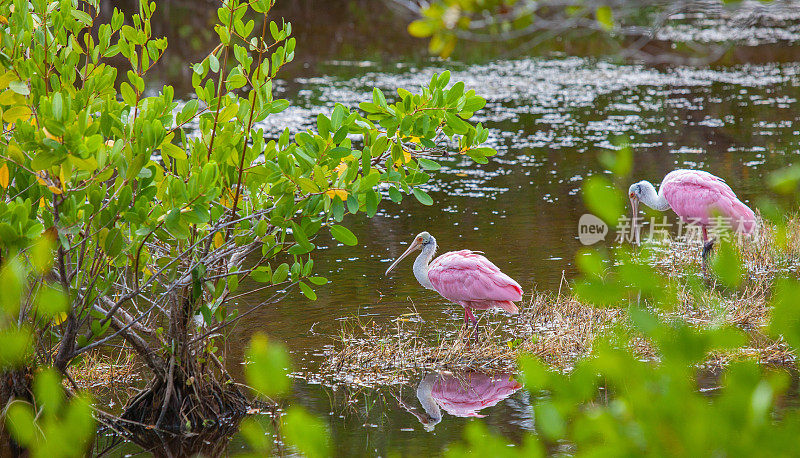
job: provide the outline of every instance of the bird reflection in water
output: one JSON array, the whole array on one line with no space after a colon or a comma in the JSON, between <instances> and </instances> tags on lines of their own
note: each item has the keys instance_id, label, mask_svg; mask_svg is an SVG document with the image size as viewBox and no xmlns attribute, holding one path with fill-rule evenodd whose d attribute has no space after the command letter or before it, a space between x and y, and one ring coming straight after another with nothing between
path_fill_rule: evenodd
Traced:
<instances>
[{"instance_id":1,"label":"bird reflection in water","mask_svg":"<svg viewBox=\"0 0 800 458\"><path fill-rule=\"evenodd\" d=\"M510 374L499 374L491 376L478 372L471 371L458 374L447 372L432 372L423 377L416 389L416 394L421 408L413 407L403 401L399 395L394 395L401 407L416 417L422 424L426 431L433 431L435 427L442 419L442 410L453 416L462 417L485 417L478 412L492 406L509 397L521 388L522 384L514 380Z\"/></svg>"}]
</instances>

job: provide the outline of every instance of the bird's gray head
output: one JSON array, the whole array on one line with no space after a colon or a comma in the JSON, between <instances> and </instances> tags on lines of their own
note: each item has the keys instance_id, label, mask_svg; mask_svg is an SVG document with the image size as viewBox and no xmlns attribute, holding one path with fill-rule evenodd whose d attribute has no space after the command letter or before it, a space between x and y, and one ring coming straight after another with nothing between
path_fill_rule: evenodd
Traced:
<instances>
[{"instance_id":1,"label":"bird's gray head","mask_svg":"<svg viewBox=\"0 0 800 458\"><path fill-rule=\"evenodd\" d=\"M645 180L632 184L629 188L629 198L632 199L637 198L635 199L641 200L646 188L645 183L649 183Z\"/></svg>"},{"instance_id":2,"label":"bird's gray head","mask_svg":"<svg viewBox=\"0 0 800 458\"><path fill-rule=\"evenodd\" d=\"M425 231L420 233L415 237L415 241L414 243L419 245L423 249L431 244L435 244L436 242L435 238L432 235Z\"/></svg>"},{"instance_id":3,"label":"bird's gray head","mask_svg":"<svg viewBox=\"0 0 800 458\"><path fill-rule=\"evenodd\" d=\"M411 253L417 250L428 250L432 249L435 250L436 246L436 241L434 237L427 232L423 231L417 235L411 243L406 251L392 263L386 271L385 274L386 275L397 266L400 261Z\"/></svg>"},{"instance_id":4,"label":"bird's gray head","mask_svg":"<svg viewBox=\"0 0 800 458\"><path fill-rule=\"evenodd\" d=\"M633 184L629 187L628 193L631 206L632 215L631 216L631 240L638 246L640 239L638 220L638 210L639 202L646 199L645 194L652 190L653 186L647 180L643 180Z\"/></svg>"}]
</instances>

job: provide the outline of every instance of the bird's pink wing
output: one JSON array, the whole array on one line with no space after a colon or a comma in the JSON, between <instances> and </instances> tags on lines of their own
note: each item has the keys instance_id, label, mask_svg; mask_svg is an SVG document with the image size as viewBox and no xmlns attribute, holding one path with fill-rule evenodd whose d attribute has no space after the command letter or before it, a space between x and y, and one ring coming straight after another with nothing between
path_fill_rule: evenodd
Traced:
<instances>
[{"instance_id":1,"label":"bird's pink wing","mask_svg":"<svg viewBox=\"0 0 800 458\"><path fill-rule=\"evenodd\" d=\"M465 380L451 375L441 375L434 384L431 393L436 402L449 414L460 417L480 417L479 410L493 406L512 395L522 387L520 383L512 379L510 375L503 374L492 377L476 372L467 374Z\"/></svg>"},{"instance_id":2,"label":"bird's pink wing","mask_svg":"<svg viewBox=\"0 0 800 458\"><path fill-rule=\"evenodd\" d=\"M446 298L457 303L476 301L519 301L522 297L522 290L519 284L504 273L484 256L469 250L462 250L443 254L435 259L430 265L428 276L436 291Z\"/></svg>"},{"instance_id":3,"label":"bird's pink wing","mask_svg":"<svg viewBox=\"0 0 800 458\"><path fill-rule=\"evenodd\" d=\"M728 219L732 228L742 232L751 233L755 226L755 215L749 207L740 201L730 187L721 179L705 171L685 170L676 170L668 174L662 182L660 191L666 199L670 206L681 219L688 222L694 222L704 225L710 224L711 218L718 214L722 217Z\"/></svg>"}]
</instances>

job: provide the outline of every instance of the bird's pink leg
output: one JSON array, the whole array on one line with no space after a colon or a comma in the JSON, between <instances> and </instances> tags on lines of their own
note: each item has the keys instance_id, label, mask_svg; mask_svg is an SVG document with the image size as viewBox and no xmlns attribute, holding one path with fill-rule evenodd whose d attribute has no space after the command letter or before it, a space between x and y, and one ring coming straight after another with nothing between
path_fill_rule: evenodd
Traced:
<instances>
[{"instance_id":1,"label":"bird's pink leg","mask_svg":"<svg viewBox=\"0 0 800 458\"><path fill-rule=\"evenodd\" d=\"M470 308L469 307L465 307L465 321L468 317L473 324L474 328L474 335L476 342L478 339L478 320L473 314Z\"/></svg>"},{"instance_id":2,"label":"bird's pink leg","mask_svg":"<svg viewBox=\"0 0 800 458\"><path fill-rule=\"evenodd\" d=\"M465 322L467 318L475 325L477 324L477 320L476 318L469 307L465 307Z\"/></svg>"}]
</instances>

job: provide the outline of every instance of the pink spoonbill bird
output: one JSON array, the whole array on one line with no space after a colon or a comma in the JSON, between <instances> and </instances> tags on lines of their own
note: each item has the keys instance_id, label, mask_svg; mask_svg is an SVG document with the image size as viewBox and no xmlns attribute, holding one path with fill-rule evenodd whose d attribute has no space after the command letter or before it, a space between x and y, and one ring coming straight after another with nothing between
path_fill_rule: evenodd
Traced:
<instances>
[{"instance_id":1,"label":"pink spoonbill bird","mask_svg":"<svg viewBox=\"0 0 800 458\"><path fill-rule=\"evenodd\" d=\"M754 212L739 199L723 179L704 171L692 170L674 170L665 176L658 191L649 181L641 181L630 186L629 193L633 216L632 229L632 236L638 244L639 239L637 227L638 205L639 201L656 210L665 211L671 208L684 222L697 224L701 227L704 240L704 246L701 255L704 261L713 246L714 240L708 237L708 228L714 223L713 218L717 216L720 222L724 222L734 231L747 234L752 233L756 225Z\"/></svg>"},{"instance_id":2,"label":"pink spoonbill bird","mask_svg":"<svg viewBox=\"0 0 800 458\"><path fill-rule=\"evenodd\" d=\"M427 232L421 232L414 239L406 251L390 265L385 274L386 275L397 266L400 261L416 250L421 250L413 265L413 271L416 278L423 287L434 290L448 300L464 307L464 318L465 324L471 321L475 329L475 338L477 339L477 320L471 310L487 310L500 309L512 314L518 314L518 306L513 302L522 300L523 292L519 284L507 275L480 253L467 250L447 252L433 260L437 246L435 238Z\"/></svg>"},{"instance_id":3,"label":"pink spoonbill bird","mask_svg":"<svg viewBox=\"0 0 800 458\"><path fill-rule=\"evenodd\" d=\"M485 416L479 411L493 406L506 399L515 393L521 388L522 384L514 380L510 374L499 374L492 376L470 371L462 374L440 373L429 373L422 379L417 388L416 394L423 411L410 406L397 396L395 396L401 406L419 420L427 431L433 431L435 426L443 419L442 410L456 417L474 417L481 418Z\"/></svg>"}]
</instances>

